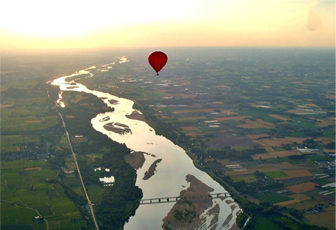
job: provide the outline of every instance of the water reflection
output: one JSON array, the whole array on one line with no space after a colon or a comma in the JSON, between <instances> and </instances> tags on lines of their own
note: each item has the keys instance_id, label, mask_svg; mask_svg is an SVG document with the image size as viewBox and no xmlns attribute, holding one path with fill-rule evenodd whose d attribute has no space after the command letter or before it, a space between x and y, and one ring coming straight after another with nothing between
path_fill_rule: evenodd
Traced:
<instances>
[{"instance_id":1,"label":"water reflection","mask_svg":"<svg viewBox=\"0 0 336 230\"><path fill-rule=\"evenodd\" d=\"M191 175L209 187L215 192L220 193L227 191L208 175L195 167L192 161L183 149L162 136L156 135L155 130L143 121L128 118L130 115L135 113L142 114L138 111L133 109L134 102L130 100L105 93L89 89L84 85L77 83L73 80L68 82L66 78L82 75L95 76L88 70L95 69L91 67L84 70L79 71L74 74L56 79L51 83L60 86L61 91L73 91L89 93L98 97L109 107L114 108L114 112L108 112L103 114L99 114L91 120L92 125L94 129L106 135L113 140L121 143L125 143L127 147L134 151L143 153L144 160L141 166L137 168L137 178L136 185L142 189L144 198L169 197L174 197L179 196L181 191L186 190L192 185L186 179L187 175ZM202 212L201 217L202 223L195 229L231 229L235 224L235 220L237 215L241 210L237 204L230 198L212 200L211 206ZM130 218L129 222L125 226L125 230L142 229L160 229L163 223L163 220L175 204L173 203L167 203L155 205L141 205L136 211L136 215ZM121 57L119 63L124 63L128 61L126 57ZM58 103L62 100L61 94ZM109 178L111 182L114 178ZM216 216L213 210L216 210Z\"/></svg>"}]
</instances>

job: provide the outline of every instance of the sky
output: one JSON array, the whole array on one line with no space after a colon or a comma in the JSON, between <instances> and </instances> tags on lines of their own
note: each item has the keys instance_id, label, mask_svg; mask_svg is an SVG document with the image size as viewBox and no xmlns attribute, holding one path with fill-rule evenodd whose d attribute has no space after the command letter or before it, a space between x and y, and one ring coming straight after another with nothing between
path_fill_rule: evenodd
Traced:
<instances>
[{"instance_id":1,"label":"sky","mask_svg":"<svg viewBox=\"0 0 336 230\"><path fill-rule=\"evenodd\" d=\"M49 1L41 0L7 0L0 3L0 50L25 49L67 49L90 48L176 47L181 46L243 46L286 47L290 46L299 47L335 47L335 0L188 0L171 0L167 1L149 0L100 0L90 1L68 0Z\"/></svg>"}]
</instances>

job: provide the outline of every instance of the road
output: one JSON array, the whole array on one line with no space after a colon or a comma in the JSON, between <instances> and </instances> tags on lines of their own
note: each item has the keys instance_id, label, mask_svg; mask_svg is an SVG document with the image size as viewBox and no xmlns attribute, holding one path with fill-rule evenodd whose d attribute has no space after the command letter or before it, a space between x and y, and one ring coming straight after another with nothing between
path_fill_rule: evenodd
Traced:
<instances>
[{"instance_id":1,"label":"road","mask_svg":"<svg viewBox=\"0 0 336 230\"><path fill-rule=\"evenodd\" d=\"M92 216L93 221L97 230L99 230L99 228L94 214L93 205L90 200L88 195L87 192L85 185L83 181L79 167L77 162L76 155L73 150L73 148L70 139L69 134L66 128L66 125L63 118L62 114L57 110L59 115L60 115L65 131L69 144L72 154L77 170L85 195L88 202L88 205L90 209Z\"/></svg>"}]
</instances>

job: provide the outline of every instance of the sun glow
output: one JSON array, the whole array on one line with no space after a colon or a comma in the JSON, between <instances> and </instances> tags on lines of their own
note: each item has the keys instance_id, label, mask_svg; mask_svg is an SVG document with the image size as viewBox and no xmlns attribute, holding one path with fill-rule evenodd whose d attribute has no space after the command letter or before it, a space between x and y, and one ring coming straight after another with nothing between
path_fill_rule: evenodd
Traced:
<instances>
[{"instance_id":1,"label":"sun glow","mask_svg":"<svg viewBox=\"0 0 336 230\"><path fill-rule=\"evenodd\" d=\"M157 1L153 0L137 1L132 0L116 1L73 1L63 0L50 2L37 0L29 1L14 1L3 2L2 10L0 18L0 28L3 28L30 35L45 36L59 36L79 34L88 32L94 30L111 27L115 28L125 25L135 25L143 23L147 23L153 21L163 21L175 19L186 16L190 8L190 1L177 1L179 0L161 2L159 8Z\"/></svg>"},{"instance_id":2,"label":"sun glow","mask_svg":"<svg viewBox=\"0 0 336 230\"><path fill-rule=\"evenodd\" d=\"M49 1L33 0L29 1L21 0L2 1L0 17L0 38L1 49L42 49L112 47L184 46L335 46L335 1L327 0L189 0L172 0L168 1L146 0L139 1L131 0L116 1L106 0L89 1L70 0Z\"/></svg>"}]
</instances>

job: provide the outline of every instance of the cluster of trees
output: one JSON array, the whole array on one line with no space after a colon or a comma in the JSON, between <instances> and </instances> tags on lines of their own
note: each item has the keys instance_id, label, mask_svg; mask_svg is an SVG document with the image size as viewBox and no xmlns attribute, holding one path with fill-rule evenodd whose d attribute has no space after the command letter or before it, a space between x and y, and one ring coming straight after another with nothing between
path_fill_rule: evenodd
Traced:
<instances>
[{"instance_id":1,"label":"cluster of trees","mask_svg":"<svg viewBox=\"0 0 336 230\"><path fill-rule=\"evenodd\" d=\"M106 110L106 105L99 99L91 95L85 95L84 99L74 104L68 104L69 106L59 109L62 114L67 126L67 129L70 135L83 134L89 139L85 143L73 144L74 150L77 155L77 159L83 180L86 186L91 184L103 186L99 179L101 177L108 177L113 176L115 180L113 186L105 187L101 201L95 205L97 219L101 229L120 229L124 224L135 212L139 205L143 194L141 189L135 185L137 173L124 159L125 154L130 154L130 150L124 145L113 141L106 136L94 130L91 124L91 119L101 112L111 111L111 109ZM63 183L63 180L66 176L62 169L67 167L63 159L72 155L69 149L60 148L56 149L53 144L51 150L53 157L49 159L49 163L52 169L58 172L59 179L53 181L53 183L59 183L63 186L65 194L74 202L81 212L83 218L87 220L88 226L92 226L87 210L85 208L87 202L85 198L79 195ZM101 159L97 158L92 162L84 155L94 153L104 154ZM63 99L71 102L72 92L67 92L63 94ZM102 170L95 171L93 170L98 167L109 169L109 171ZM57 90L52 89L55 98ZM65 131L62 129L60 135Z\"/></svg>"},{"instance_id":2,"label":"cluster of trees","mask_svg":"<svg viewBox=\"0 0 336 230\"><path fill-rule=\"evenodd\" d=\"M100 113L107 112L111 112L115 110L111 108L106 106L106 105L103 101L98 99L94 96L90 94L86 94L82 93L85 95L85 98L75 103L71 103L71 98L73 97L66 97L68 94L71 95L75 94L78 95L78 91L77 93L71 92L64 92L63 94L64 98L69 98L65 101L74 109L79 110L84 110L87 112L94 112L95 114Z\"/></svg>"},{"instance_id":3,"label":"cluster of trees","mask_svg":"<svg viewBox=\"0 0 336 230\"><path fill-rule=\"evenodd\" d=\"M114 147L109 152L104 154L101 160L97 160L95 164L99 165L110 170L107 174L114 176L115 182L109 191L103 195L103 200L96 207L96 212L99 224L103 229L119 229L119 227L124 225L125 222L129 220L130 216L134 215L137 208L143 195L141 189L137 186L135 186L136 178L136 172L124 159L125 154L130 154L130 150L123 144L120 144L113 142Z\"/></svg>"},{"instance_id":4,"label":"cluster of trees","mask_svg":"<svg viewBox=\"0 0 336 230\"><path fill-rule=\"evenodd\" d=\"M82 176L83 182L84 180L85 185L94 184L100 184L99 178L95 172L92 166L88 164L86 160L82 158L78 157L77 158L77 162ZM78 173L76 170L74 171L77 173Z\"/></svg>"},{"instance_id":5,"label":"cluster of trees","mask_svg":"<svg viewBox=\"0 0 336 230\"><path fill-rule=\"evenodd\" d=\"M187 209L181 210L178 209L174 211L174 218L182 222L191 223L196 217L196 211Z\"/></svg>"},{"instance_id":6,"label":"cluster of trees","mask_svg":"<svg viewBox=\"0 0 336 230\"><path fill-rule=\"evenodd\" d=\"M329 143L325 145L325 148L331 149L335 149L335 142L329 142Z\"/></svg>"},{"instance_id":7,"label":"cluster of trees","mask_svg":"<svg viewBox=\"0 0 336 230\"><path fill-rule=\"evenodd\" d=\"M236 219L236 223L239 228L242 228L243 227L245 223L248 218L248 214L247 216L244 212L243 212L239 213L239 214Z\"/></svg>"},{"instance_id":8,"label":"cluster of trees","mask_svg":"<svg viewBox=\"0 0 336 230\"><path fill-rule=\"evenodd\" d=\"M60 148L62 147L58 148L60 149L54 150L54 148L51 148L51 153L53 157L48 158L48 162L52 170L57 171L61 169L61 168L66 166L65 162L65 158L72 154L71 153L70 149Z\"/></svg>"}]
</instances>

